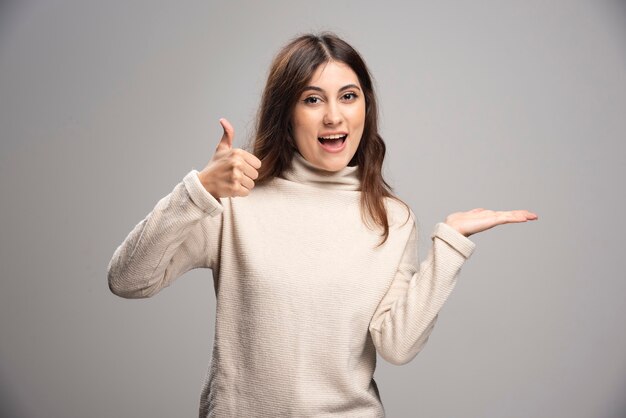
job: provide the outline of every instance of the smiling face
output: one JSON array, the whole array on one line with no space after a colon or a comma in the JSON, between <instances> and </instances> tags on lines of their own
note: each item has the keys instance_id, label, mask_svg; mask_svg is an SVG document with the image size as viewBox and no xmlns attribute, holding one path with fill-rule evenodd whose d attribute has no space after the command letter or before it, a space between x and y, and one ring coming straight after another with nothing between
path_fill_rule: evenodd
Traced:
<instances>
[{"instance_id":1,"label":"smiling face","mask_svg":"<svg viewBox=\"0 0 626 418\"><path fill-rule=\"evenodd\" d=\"M308 161L318 168L329 171L337 171L346 167L356 152L364 129L365 117L365 99L357 76L349 66L341 62L330 61L319 66L313 74L295 106L291 123L293 138L300 153Z\"/></svg>"}]
</instances>

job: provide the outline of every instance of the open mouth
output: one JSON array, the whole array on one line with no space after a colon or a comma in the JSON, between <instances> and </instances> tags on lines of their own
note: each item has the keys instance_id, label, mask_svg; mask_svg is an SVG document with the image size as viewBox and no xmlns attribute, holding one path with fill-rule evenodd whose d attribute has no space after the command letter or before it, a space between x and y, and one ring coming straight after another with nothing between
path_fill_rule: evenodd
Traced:
<instances>
[{"instance_id":1,"label":"open mouth","mask_svg":"<svg viewBox=\"0 0 626 418\"><path fill-rule=\"evenodd\" d=\"M334 146L336 147L341 146L346 139L347 138L347 134L345 135L334 135L327 137L318 137L318 141L323 144L326 145L333 147Z\"/></svg>"}]
</instances>

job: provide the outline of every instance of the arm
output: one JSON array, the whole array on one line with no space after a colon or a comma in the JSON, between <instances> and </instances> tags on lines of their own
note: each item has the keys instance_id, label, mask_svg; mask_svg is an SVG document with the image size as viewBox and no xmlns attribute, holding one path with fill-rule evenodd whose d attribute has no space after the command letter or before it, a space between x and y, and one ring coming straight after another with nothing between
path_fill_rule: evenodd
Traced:
<instances>
[{"instance_id":1,"label":"arm","mask_svg":"<svg viewBox=\"0 0 626 418\"><path fill-rule=\"evenodd\" d=\"M425 261L418 265L417 231L413 221L413 227L395 276L387 292L382 299L370 323L369 330L378 353L387 361L396 365L406 364L413 359L426 343L436 321L440 310L456 283L457 277L463 263L473 252L476 244L444 222L437 223L431 237L433 245Z\"/></svg>"},{"instance_id":2,"label":"arm","mask_svg":"<svg viewBox=\"0 0 626 418\"><path fill-rule=\"evenodd\" d=\"M130 233L114 253L108 265L108 282L110 290L116 295L126 298L146 298L154 295L184 273L192 269L200 267L214 268L218 263L219 227L223 205L205 189L200 181L196 170L191 170L171 193L161 199L154 208Z\"/></svg>"}]
</instances>

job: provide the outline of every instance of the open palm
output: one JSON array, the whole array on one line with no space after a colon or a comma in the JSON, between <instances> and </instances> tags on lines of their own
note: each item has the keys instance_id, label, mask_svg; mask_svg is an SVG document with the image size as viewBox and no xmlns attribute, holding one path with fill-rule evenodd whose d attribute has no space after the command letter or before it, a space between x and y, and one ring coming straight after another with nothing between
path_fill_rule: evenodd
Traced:
<instances>
[{"instance_id":1,"label":"open palm","mask_svg":"<svg viewBox=\"0 0 626 418\"><path fill-rule=\"evenodd\" d=\"M451 226L466 237L471 235L491 228L498 225L509 223L516 223L539 219L537 215L526 210L498 211L483 209L485 208L476 208L466 212L456 212L451 214L446 217L445 223Z\"/></svg>"}]
</instances>

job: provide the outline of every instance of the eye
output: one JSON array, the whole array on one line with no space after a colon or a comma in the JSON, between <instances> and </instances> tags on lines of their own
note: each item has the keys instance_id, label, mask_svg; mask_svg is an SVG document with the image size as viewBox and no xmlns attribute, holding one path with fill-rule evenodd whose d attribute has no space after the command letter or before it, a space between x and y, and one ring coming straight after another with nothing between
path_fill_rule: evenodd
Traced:
<instances>
[{"instance_id":1,"label":"eye","mask_svg":"<svg viewBox=\"0 0 626 418\"><path fill-rule=\"evenodd\" d=\"M342 98L343 99L347 101L351 101L355 100L358 96L357 94L353 92L350 92L343 95Z\"/></svg>"},{"instance_id":2,"label":"eye","mask_svg":"<svg viewBox=\"0 0 626 418\"><path fill-rule=\"evenodd\" d=\"M312 96L310 96L306 98L302 101L306 104L317 104L322 100L318 97Z\"/></svg>"}]
</instances>

